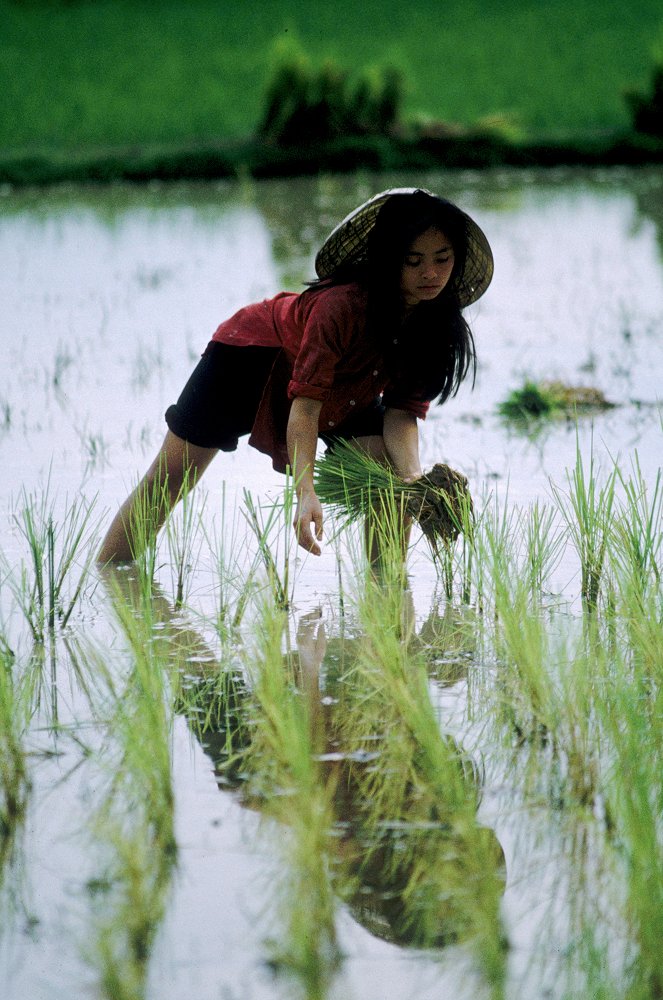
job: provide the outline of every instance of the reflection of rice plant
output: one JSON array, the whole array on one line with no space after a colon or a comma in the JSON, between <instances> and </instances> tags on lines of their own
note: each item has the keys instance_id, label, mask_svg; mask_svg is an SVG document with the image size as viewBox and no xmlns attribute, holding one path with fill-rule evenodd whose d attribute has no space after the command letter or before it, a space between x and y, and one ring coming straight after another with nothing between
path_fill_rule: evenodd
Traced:
<instances>
[{"instance_id":1,"label":"reflection of rice plant","mask_svg":"<svg viewBox=\"0 0 663 1000\"><path fill-rule=\"evenodd\" d=\"M52 384L56 391L61 390L64 376L67 371L74 363L74 357L66 344L60 343L56 350L53 373L51 378Z\"/></svg>"},{"instance_id":2,"label":"reflection of rice plant","mask_svg":"<svg viewBox=\"0 0 663 1000\"><path fill-rule=\"evenodd\" d=\"M663 834L661 828L661 804L663 800L663 688L661 681L662 645L660 623L658 631L658 657L654 666L648 658L634 656L632 669L624 658L617 656L609 678L609 696L598 700L597 709L607 735L607 756L611 763L605 794L615 826L615 837L626 865L627 919L637 946L637 956L632 966L641 990L632 995L651 997L663 996L663 954L660 949L663 938ZM640 617L643 608L629 608Z\"/></svg>"},{"instance_id":3,"label":"reflection of rice plant","mask_svg":"<svg viewBox=\"0 0 663 1000\"><path fill-rule=\"evenodd\" d=\"M20 506L13 514L13 519L28 548L28 561L22 563L19 571L10 565L6 555L0 556L10 587L28 623L35 641L43 642L47 632L53 632L56 625L65 628L83 589L93 560L95 529L90 523L95 501L89 502L82 498L66 503L61 516L57 519L55 499L49 495L50 482L41 496L23 491Z\"/></svg>"},{"instance_id":4,"label":"reflection of rice plant","mask_svg":"<svg viewBox=\"0 0 663 1000\"><path fill-rule=\"evenodd\" d=\"M108 857L106 871L93 882L101 896L93 959L100 970L103 995L113 1000L138 1000L145 996L147 968L155 935L163 916L176 852L174 825L174 804L170 758L171 722L168 707L167 662L159 653L148 605L139 603L138 614L116 582L110 581L113 605L129 644L131 667L122 686L100 656L96 668L104 674L111 698L110 745L104 749L104 760L114 759L112 746L116 745L119 756L110 777L108 793L91 824L96 840L103 845Z\"/></svg>"},{"instance_id":5,"label":"reflection of rice plant","mask_svg":"<svg viewBox=\"0 0 663 1000\"><path fill-rule=\"evenodd\" d=\"M339 958L335 929L335 904L328 864L329 839L332 826L333 784L324 781L316 755L319 751L315 729L306 697L301 689L302 679L292 675L292 664L284 661L282 643L285 621L282 611L264 604L257 625L258 640L251 672L255 700L258 708L253 721L253 737L247 760L251 793L260 797L266 810L287 826L281 885L283 935L281 941L271 943L275 965L293 971L306 987L306 995L312 998L325 995L324 985Z\"/></svg>"},{"instance_id":6,"label":"reflection of rice plant","mask_svg":"<svg viewBox=\"0 0 663 1000\"><path fill-rule=\"evenodd\" d=\"M136 353L132 375L132 384L135 389L139 390L143 390L148 388L155 372L162 373L164 368L164 359L160 345L153 347L149 347L142 343L139 343Z\"/></svg>"},{"instance_id":7,"label":"reflection of rice plant","mask_svg":"<svg viewBox=\"0 0 663 1000\"><path fill-rule=\"evenodd\" d=\"M358 688L351 706L344 706L343 743L353 749L368 736L372 742L364 748L377 751L377 760L369 769L356 768L356 778L360 783L359 801L370 804L365 822L374 826L374 842L381 852L383 837L375 835L392 827L401 831L398 847L391 862L393 880L399 884L401 913L397 922L415 944L433 945L460 937L472 940L494 997L502 996L505 971L504 934L499 914L499 902L503 890L502 853L492 833L479 826L476 819L479 795L474 768L453 741L444 737L430 698L424 660L410 652L400 621L394 620L394 599L381 585L370 585L358 608L366 635L349 681ZM371 849L365 863L371 865Z\"/></svg>"},{"instance_id":8,"label":"reflection of rice plant","mask_svg":"<svg viewBox=\"0 0 663 1000\"><path fill-rule=\"evenodd\" d=\"M0 404L0 429L7 431L12 427L12 408L9 402L3 400Z\"/></svg>"},{"instance_id":9,"label":"reflection of rice plant","mask_svg":"<svg viewBox=\"0 0 663 1000\"><path fill-rule=\"evenodd\" d=\"M15 668L14 658L3 639L0 643L0 882L1 878L2 863L6 856L5 848L10 844L13 831L24 815L26 804L28 781L25 754L22 744L22 722L23 716L20 693L14 674Z\"/></svg>"},{"instance_id":10,"label":"reflection of rice plant","mask_svg":"<svg viewBox=\"0 0 663 1000\"><path fill-rule=\"evenodd\" d=\"M104 468L108 462L109 446L102 433L94 433L82 430L77 433L86 458L86 472L90 472L98 468Z\"/></svg>"}]
</instances>

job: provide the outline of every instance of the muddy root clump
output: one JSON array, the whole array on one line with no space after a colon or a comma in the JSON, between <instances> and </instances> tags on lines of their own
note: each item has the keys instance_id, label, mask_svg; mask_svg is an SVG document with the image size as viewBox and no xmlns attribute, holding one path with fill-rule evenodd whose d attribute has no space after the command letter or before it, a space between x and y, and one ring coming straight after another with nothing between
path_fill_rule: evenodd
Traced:
<instances>
[{"instance_id":1,"label":"muddy root clump","mask_svg":"<svg viewBox=\"0 0 663 1000\"><path fill-rule=\"evenodd\" d=\"M406 511L417 521L428 540L436 547L440 543L448 545L452 544L468 522L468 517L474 510L467 477L445 464L437 463L416 482L416 492L412 491L406 502Z\"/></svg>"}]
</instances>

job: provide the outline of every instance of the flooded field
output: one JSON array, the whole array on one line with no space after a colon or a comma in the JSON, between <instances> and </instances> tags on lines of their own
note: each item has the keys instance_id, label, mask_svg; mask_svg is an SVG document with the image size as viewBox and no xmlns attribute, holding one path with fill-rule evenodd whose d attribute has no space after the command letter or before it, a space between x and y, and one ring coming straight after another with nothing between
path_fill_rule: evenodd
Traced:
<instances>
[{"instance_id":1,"label":"flooded field","mask_svg":"<svg viewBox=\"0 0 663 1000\"><path fill-rule=\"evenodd\" d=\"M0 196L0 458L0 995L7 1000L75 997L372 1000L396 998L655 998L663 994L663 686L662 590L663 178L654 170L626 172L491 173L12 192ZM422 428L424 465L444 461L467 474L475 504L474 530L440 559L415 531L407 571L378 586L367 576L359 531L329 531L320 560L297 552L284 513L284 480L247 444L217 460L143 562L129 569L99 570L92 560L111 515L152 458L166 429L163 418L218 323L241 305L311 279L315 250L331 227L365 197L388 186L414 183L431 188L468 209L490 238L497 268L489 293L469 311L479 359L476 384L430 414ZM597 387L615 406L593 415L514 425L498 416L497 405L528 379Z\"/></svg>"}]
</instances>

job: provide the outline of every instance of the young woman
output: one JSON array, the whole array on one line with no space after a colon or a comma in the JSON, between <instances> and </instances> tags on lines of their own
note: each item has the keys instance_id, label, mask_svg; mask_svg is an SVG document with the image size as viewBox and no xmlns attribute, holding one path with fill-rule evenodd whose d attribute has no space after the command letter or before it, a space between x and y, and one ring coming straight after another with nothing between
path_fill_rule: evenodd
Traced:
<instances>
[{"instance_id":1,"label":"young woman","mask_svg":"<svg viewBox=\"0 0 663 1000\"><path fill-rule=\"evenodd\" d=\"M323 511L314 489L313 471L318 437L330 445L336 438L351 439L373 456L389 464L406 482L421 477L417 420L424 419L431 401L445 402L475 365L474 339L461 310L482 296L493 276L491 247L477 224L454 204L422 189L389 189L361 205L333 230L316 256L317 280L301 293L282 292L272 299L243 308L218 328L177 402L165 412L169 430L152 466L115 516L98 555L101 562L130 560L136 555L132 523L146 496L165 495L155 514L160 526L185 485L197 481L218 451L235 451L240 436L248 434L250 445L271 456L275 470L292 470L298 501L294 525L300 546L317 555L323 531Z\"/></svg>"}]
</instances>

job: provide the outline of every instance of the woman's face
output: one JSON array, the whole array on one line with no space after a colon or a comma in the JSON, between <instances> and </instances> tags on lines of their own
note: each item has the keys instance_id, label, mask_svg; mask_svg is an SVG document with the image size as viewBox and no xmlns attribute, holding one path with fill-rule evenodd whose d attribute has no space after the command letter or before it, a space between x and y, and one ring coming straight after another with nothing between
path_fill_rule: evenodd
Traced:
<instances>
[{"instance_id":1,"label":"woman's face","mask_svg":"<svg viewBox=\"0 0 663 1000\"><path fill-rule=\"evenodd\" d=\"M442 231L436 228L430 228L415 239L408 249L402 267L400 289L403 303L407 309L411 309L420 303L436 298L446 286L451 276L454 264L454 252L451 243Z\"/></svg>"}]
</instances>

